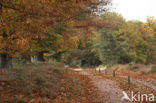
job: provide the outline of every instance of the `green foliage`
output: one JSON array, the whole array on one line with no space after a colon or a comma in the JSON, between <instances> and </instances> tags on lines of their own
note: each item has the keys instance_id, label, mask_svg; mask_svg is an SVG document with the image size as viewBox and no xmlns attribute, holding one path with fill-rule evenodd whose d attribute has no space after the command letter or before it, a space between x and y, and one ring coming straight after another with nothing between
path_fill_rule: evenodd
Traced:
<instances>
[{"instance_id":1,"label":"green foliage","mask_svg":"<svg viewBox=\"0 0 156 103\"><path fill-rule=\"evenodd\" d=\"M14 75L15 79L22 81L26 80L27 78L28 77L24 74L23 69L17 69L17 71Z\"/></svg>"},{"instance_id":2,"label":"green foliage","mask_svg":"<svg viewBox=\"0 0 156 103\"><path fill-rule=\"evenodd\" d=\"M121 64L131 63L132 62L146 64L151 63L155 63L156 61L156 55L155 57L156 51L156 44L155 46L156 40L156 27L155 29L156 24L156 20L153 18L148 18L146 23L145 23L138 21L127 21L120 15L116 13L111 13L109 12L99 17L97 17L98 19L94 18L94 20L102 19L102 20L113 24L113 28L107 28L103 27L97 30L96 32L95 28L91 28L94 32L95 33L91 33L90 38L91 39L87 40L84 35L78 36L79 40L84 40L83 42L79 41L78 45L79 46L72 50L67 50L61 49L63 50L59 52L52 56L54 57L59 61L65 62L66 64L75 65L88 65L86 66L95 65L93 66L102 64L101 63L102 61L103 65L107 65L110 66L118 63ZM61 35L61 31L70 31L71 35L72 33L72 28L69 26L64 25L64 28L57 27L59 28L55 31Z\"/></svg>"},{"instance_id":3,"label":"green foliage","mask_svg":"<svg viewBox=\"0 0 156 103\"><path fill-rule=\"evenodd\" d=\"M120 47L120 43L119 45L116 39L115 35L113 35L111 30L105 29L101 29L99 33L101 33L98 35L100 35L96 45L95 46L95 50L93 51L97 51L100 59L104 65L112 66L113 65L118 63L119 57L121 52Z\"/></svg>"},{"instance_id":4,"label":"green foliage","mask_svg":"<svg viewBox=\"0 0 156 103\"><path fill-rule=\"evenodd\" d=\"M154 73L152 74L156 73L156 65L153 65L151 69L150 73Z\"/></svg>"},{"instance_id":5,"label":"green foliage","mask_svg":"<svg viewBox=\"0 0 156 103\"><path fill-rule=\"evenodd\" d=\"M155 58L156 50L156 45L155 47L156 39L156 33L155 35L156 30L155 25L156 27L156 20L153 18L148 18L146 23L143 23L139 21L130 21L126 22L124 18L120 15L116 13L106 13L102 16L101 17L102 19L111 23L115 26L110 30L110 28L102 28L99 32L98 31L99 35L97 42L94 47L93 49L105 66L106 65L111 65L119 63L131 63L131 62L147 64L150 63L155 63L156 61L156 56Z\"/></svg>"}]
</instances>

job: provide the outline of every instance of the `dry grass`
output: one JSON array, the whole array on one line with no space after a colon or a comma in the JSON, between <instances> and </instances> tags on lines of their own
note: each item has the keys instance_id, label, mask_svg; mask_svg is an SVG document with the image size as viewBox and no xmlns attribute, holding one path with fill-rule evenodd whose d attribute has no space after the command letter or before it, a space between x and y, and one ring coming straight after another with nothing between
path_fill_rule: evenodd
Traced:
<instances>
[{"instance_id":1,"label":"dry grass","mask_svg":"<svg viewBox=\"0 0 156 103\"><path fill-rule=\"evenodd\" d=\"M63 78L63 65L59 64L57 66L52 64L39 63L37 64L31 64L25 65L25 68L15 69L11 71L5 76L8 77L8 75L12 75L10 80L5 81L5 80L0 81L1 85L0 85L2 88L0 98L0 103L27 103L32 101L37 98L38 98L42 99L46 101L50 101L53 97L55 93L56 92L58 91L61 84L61 79ZM61 67L62 65L62 68L59 67ZM36 101L35 103L37 103Z\"/></svg>"},{"instance_id":2,"label":"dry grass","mask_svg":"<svg viewBox=\"0 0 156 103\"><path fill-rule=\"evenodd\" d=\"M97 92L98 92L96 88L89 82L90 80L86 77L79 75L76 73L72 71L64 69L64 65L63 65L59 63L36 63L34 64L28 64L23 67L19 69L16 69L0 74L4 76L2 77L8 78L6 79L0 80L0 103L99 103L92 100L97 96L98 96Z\"/></svg>"}]
</instances>

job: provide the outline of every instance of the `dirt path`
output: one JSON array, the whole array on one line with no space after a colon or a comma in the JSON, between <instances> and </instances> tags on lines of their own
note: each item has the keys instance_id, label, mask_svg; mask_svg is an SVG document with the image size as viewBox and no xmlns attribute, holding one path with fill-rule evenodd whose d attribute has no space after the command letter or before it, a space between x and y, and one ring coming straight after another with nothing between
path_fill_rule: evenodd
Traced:
<instances>
[{"instance_id":1,"label":"dirt path","mask_svg":"<svg viewBox=\"0 0 156 103\"><path fill-rule=\"evenodd\" d=\"M122 101L123 93L122 95L123 90L119 88L118 84L114 81L104 78L103 78L99 76L94 76L93 74L86 70L82 70L78 69L80 70L75 70L78 71L81 75L85 75L89 77L92 81L94 85L98 88L101 93L102 103L132 103L130 102Z\"/></svg>"}]
</instances>

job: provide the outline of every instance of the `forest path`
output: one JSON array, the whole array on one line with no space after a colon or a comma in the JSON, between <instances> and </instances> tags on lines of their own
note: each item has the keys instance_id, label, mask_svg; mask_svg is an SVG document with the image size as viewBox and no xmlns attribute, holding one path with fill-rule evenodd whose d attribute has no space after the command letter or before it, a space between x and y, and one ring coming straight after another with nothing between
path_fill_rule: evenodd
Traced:
<instances>
[{"instance_id":1,"label":"forest path","mask_svg":"<svg viewBox=\"0 0 156 103\"><path fill-rule=\"evenodd\" d=\"M92 83L93 83L95 87L97 87L100 92L101 95L100 96L102 99L102 103L132 103L130 102L122 101L123 93L122 94L123 90L119 87L117 82L106 78L104 78L100 76L96 76L88 70L75 69L75 71L79 72L81 75L84 75L90 78Z\"/></svg>"}]
</instances>

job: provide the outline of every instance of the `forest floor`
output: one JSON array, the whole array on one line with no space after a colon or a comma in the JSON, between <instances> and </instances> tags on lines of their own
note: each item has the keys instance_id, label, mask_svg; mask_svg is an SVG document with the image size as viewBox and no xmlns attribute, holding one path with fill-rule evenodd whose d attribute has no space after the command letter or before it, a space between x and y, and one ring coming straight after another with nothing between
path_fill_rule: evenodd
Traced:
<instances>
[{"instance_id":1,"label":"forest floor","mask_svg":"<svg viewBox=\"0 0 156 103\"><path fill-rule=\"evenodd\" d=\"M53 62L55 63L39 63L27 64L19 68L15 68L11 70L0 70L0 103L105 103L99 95L100 91L92 84L90 80L86 75L82 75L67 68L62 64L61 63L57 63Z\"/></svg>"},{"instance_id":2,"label":"forest floor","mask_svg":"<svg viewBox=\"0 0 156 103\"><path fill-rule=\"evenodd\" d=\"M33 64L27 64L19 68L15 68L11 70L0 70L0 103L131 103L130 101L122 100L124 90L130 98L131 92L143 94L149 94L153 93L156 97L156 80L155 76L150 74L148 75L143 75L130 71L118 70L113 78L111 68L106 75L104 71L99 72L92 69L85 69L73 68L69 68L60 63L37 63ZM131 84L129 85L127 81L127 77L130 73L131 77ZM153 103L151 102L147 102L133 102L136 103Z\"/></svg>"},{"instance_id":3,"label":"forest floor","mask_svg":"<svg viewBox=\"0 0 156 103\"><path fill-rule=\"evenodd\" d=\"M127 80L128 74L126 76L126 72L120 71L116 72L116 77L114 77L109 73L105 74L102 70L100 74L99 71L94 72L96 71L95 70L87 69L75 69L73 70L80 74L89 77L92 82L93 83L95 87L97 87L100 92L100 94L103 99L103 103L156 103L156 101L154 102L150 102L145 100L145 97L144 100L142 102L134 101L122 100L123 95L123 91L124 91L129 95L127 96L131 97L131 93L134 92L134 94L154 94L156 97L156 87L155 83L156 79L151 76L147 75L140 75L136 76L137 74L135 73L131 74L131 84L128 84L128 78ZM136 98L138 98L137 96ZM122 75L123 74L125 75Z\"/></svg>"}]
</instances>

